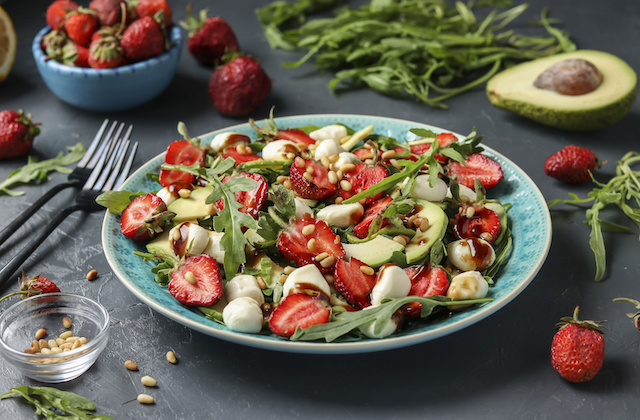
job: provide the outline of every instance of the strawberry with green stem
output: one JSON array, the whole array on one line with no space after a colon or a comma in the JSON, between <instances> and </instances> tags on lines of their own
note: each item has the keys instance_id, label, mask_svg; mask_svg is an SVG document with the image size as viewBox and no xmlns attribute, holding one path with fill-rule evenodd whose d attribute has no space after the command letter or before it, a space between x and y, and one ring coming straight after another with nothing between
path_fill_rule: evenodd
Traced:
<instances>
[{"instance_id":1,"label":"strawberry with green stem","mask_svg":"<svg viewBox=\"0 0 640 420\"><path fill-rule=\"evenodd\" d=\"M188 50L198 62L204 65L217 65L221 63L224 55L232 51L239 51L239 47L236 36L228 23L222 17L208 17L206 9L201 10L198 17L194 16L191 12L191 2L187 7L187 17L185 21L180 22L180 25L189 32Z\"/></svg>"},{"instance_id":2,"label":"strawberry with green stem","mask_svg":"<svg viewBox=\"0 0 640 420\"><path fill-rule=\"evenodd\" d=\"M8 159L22 156L26 154L31 150L34 139L41 131L38 127L39 123L32 122L30 114L25 114L21 109L17 112L12 110L4 110L0 112L0 159Z\"/></svg>"},{"instance_id":3,"label":"strawberry with green stem","mask_svg":"<svg viewBox=\"0 0 640 420\"><path fill-rule=\"evenodd\" d=\"M54 282L47 278L40 275L37 275L27 279L26 275L23 270L22 275L22 279L19 283L19 291L6 295L0 299L0 302L8 298L15 296L21 296L21 299L25 299L34 296L47 293L56 293L61 291Z\"/></svg>"}]
</instances>

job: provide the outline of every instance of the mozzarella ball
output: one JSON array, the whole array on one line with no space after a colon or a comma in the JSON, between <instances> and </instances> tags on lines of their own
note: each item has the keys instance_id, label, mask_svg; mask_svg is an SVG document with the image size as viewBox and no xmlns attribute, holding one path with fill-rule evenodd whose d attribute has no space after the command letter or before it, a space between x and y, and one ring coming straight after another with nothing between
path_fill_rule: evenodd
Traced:
<instances>
[{"instance_id":1,"label":"mozzarella ball","mask_svg":"<svg viewBox=\"0 0 640 420\"><path fill-rule=\"evenodd\" d=\"M250 144L251 140L248 136L239 133L231 132L225 132L217 135L212 139L210 145L213 150L217 153L219 153L230 147L234 147L240 144L246 145Z\"/></svg>"},{"instance_id":2,"label":"mozzarella ball","mask_svg":"<svg viewBox=\"0 0 640 420\"><path fill-rule=\"evenodd\" d=\"M408 197L411 197L426 200L432 202L441 202L447 197L448 188L447 183L438 177L432 187L429 181L429 175L417 175Z\"/></svg>"},{"instance_id":3,"label":"mozzarella ball","mask_svg":"<svg viewBox=\"0 0 640 420\"><path fill-rule=\"evenodd\" d=\"M364 213L364 207L358 202L350 204L332 204L325 207L318 211L316 215L316 218L324 221L331 226L342 228L346 228L359 222L362 218Z\"/></svg>"},{"instance_id":4,"label":"mozzarella ball","mask_svg":"<svg viewBox=\"0 0 640 420\"><path fill-rule=\"evenodd\" d=\"M196 223L184 222L172 228L169 233L170 244L175 254L181 257L188 256L193 256L202 254L209 244L210 234L209 236L209 231L203 228Z\"/></svg>"},{"instance_id":5,"label":"mozzarella ball","mask_svg":"<svg viewBox=\"0 0 640 420\"><path fill-rule=\"evenodd\" d=\"M174 202L178 197L176 194L171 192L168 187L164 187L155 194L162 199L167 206L168 206Z\"/></svg>"},{"instance_id":6,"label":"mozzarella ball","mask_svg":"<svg viewBox=\"0 0 640 420\"><path fill-rule=\"evenodd\" d=\"M325 278L315 264L309 264L294 270L288 275L283 287L283 298L290 294L302 291L303 290L314 290L322 292L327 296L331 295L330 287Z\"/></svg>"},{"instance_id":7,"label":"mozzarella ball","mask_svg":"<svg viewBox=\"0 0 640 420\"><path fill-rule=\"evenodd\" d=\"M487 282L479 271L468 271L459 274L453 277L447 292L447 297L454 299L469 299L482 298L487 296L489 287Z\"/></svg>"},{"instance_id":8,"label":"mozzarella ball","mask_svg":"<svg viewBox=\"0 0 640 420\"><path fill-rule=\"evenodd\" d=\"M210 235L209 243L205 250L202 252L209 255L216 259L219 264L223 264L224 260L225 252L220 243L222 238L224 234L221 232L209 231L209 237Z\"/></svg>"},{"instance_id":9,"label":"mozzarella ball","mask_svg":"<svg viewBox=\"0 0 640 420\"><path fill-rule=\"evenodd\" d=\"M333 155L342 153L346 151L340 144L333 140L325 140L318 144L314 152L314 159L319 160L323 157L328 157Z\"/></svg>"},{"instance_id":10,"label":"mozzarella ball","mask_svg":"<svg viewBox=\"0 0 640 420\"><path fill-rule=\"evenodd\" d=\"M309 136L318 142L321 142L325 140L331 140L338 141L347 135L347 130L344 126L335 124L337 125L329 125L316 130L309 133Z\"/></svg>"},{"instance_id":11,"label":"mozzarella ball","mask_svg":"<svg viewBox=\"0 0 640 420\"><path fill-rule=\"evenodd\" d=\"M485 240L473 237L454 241L447 245L447 252L450 262L457 268L463 271L483 270L490 266L495 260L495 252L492 246Z\"/></svg>"},{"instance_id":12,"label":"mozzarella ball","mask_svg":"<svg viewBox=\"0 0 640 420\"><path fill-rule=\"evenodd\" d=\"M237 275L230 280L225 286L225 294L228 300L232 301L240 297L246 297L253 298L260 306L265 302L263 293L262 292L255 277L251 275L241 274L243 275Z\"/></svg>"},{"instance_id":13,"label":"mozzarella ball","mask_svg":"<svg viewBox=\"0 0 640 420\"><path fill-rule=\"evenodd\" d=\"M263 322L263 316L262 309L254 299L249 297L238 297L227 304L222 311L223 321L228 328L234 331L246 333L258 333L262 330Z\"/></svg>"},{"instance_id":14,"label":"mozzarella ball","mask_svg":"<svg viewBox=\"0 0 640 420\"><path fill-rule=\"evenodd\" d=\"M298 153L299 150L295 143L289 140L275 140L266 144L262 150L262 158L265 160L275 161L288 160L287 154L292 153Z\"/></svg>"},{"instance_id":15,"label":"mozzarella ball","mask_svg":"<svg viewBox=\"0 0 640 420\"><path fill-rule=\"evenodd\" d=\"M375 334L374 332L376 320L371 321L358 327L360 331L366 336L370 338L374 338L379 339L387 337L393 334L397 330L398 324L393 316L388 320L386 324L382 330L379 334ZM363 309L364 310L374 308L374 306L370 306Z\"/></svg>"},{"instance_id":16,"label":"mozzarella ball","mask_svg":"<svg viewBox=\"0 0 640 420\"><path fill-rule=\"evenodd\" d=\"M381 304L383 299L390 298L398 298L407 296L409 294L411 287L411 283L410 279L404 270L395 264L384 264L378 272L376 283L371 293L371 301L372 305L377 305Z\"/></svg>"}]
</instances>

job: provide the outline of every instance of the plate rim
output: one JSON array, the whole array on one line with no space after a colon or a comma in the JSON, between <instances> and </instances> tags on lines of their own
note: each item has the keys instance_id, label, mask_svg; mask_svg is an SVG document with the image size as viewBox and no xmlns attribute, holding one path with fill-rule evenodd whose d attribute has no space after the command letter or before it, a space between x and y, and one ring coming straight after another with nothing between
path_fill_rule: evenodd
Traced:
<instances>
[{"instance_id":1,"label":"plate rim","mask_svg":"<svg viewBox=\"0 0 640 420\"><path fill-rule=\"evenodd\" d=\"M306 342L275 339L271 337L265 339L263 335L247 334L221 329L215 329L188 318L181 313L165 307L148 296L132 282L128 279L111 255L107 246L110 233L107 227L110 217L116 217L107 211L104 216L101 235L104 254L110 267L116 276L134 296L153 309L176 322L204 334L231 342L252 347L283 352L322 354L342 354L381 351L410 346L439 338L464 329L490 316L515 299L535 278L546 260L551 246L552 228L550 212L545 204L544 220L545 224L544 234L545 239L540 256L533 266L525 281L520 282L498 301L494 300L487 305L482 306L471 315L454 323L431 330L403 336L391 336L386 338L344 342ZM333 119L337 122L344 118L371 120L384 120L396 124L402 124L415 128L424 128L439 132L450 132L459 137L465 138L458 133L430 124L396 118L357 114L305 114L273 118L276 123L283 120L292 121L308 119ZM540 190L530 177L517 165L501 153L482 143L483 148L509 165L510 170L518 173L520 177L529 183L534 196L544 204L546 201ZM210 131L195 137L201 138L210 137L216 134L248 126L247 122ZM128 177L123 186L154 162L164 156L165 152L161 152L141 165L137 170ZM259 125L264 119L255 122ZM184 307L185 312L191 310Z\"/></svg>"}]
</instances>

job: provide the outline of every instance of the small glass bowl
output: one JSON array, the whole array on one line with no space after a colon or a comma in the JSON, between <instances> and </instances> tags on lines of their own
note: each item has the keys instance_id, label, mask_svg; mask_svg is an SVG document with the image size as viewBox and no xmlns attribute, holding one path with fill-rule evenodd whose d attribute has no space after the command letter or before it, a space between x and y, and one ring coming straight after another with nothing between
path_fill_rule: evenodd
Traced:
<instances>
[{"instance_id":1,"label":"small glass bowl","mask_svg":"<svg viewBox=\"0 0 640 420\"><path fill-rule=\"evenodd\" d=\"M0 317L0 354L24 375L35 380L46 383L59 383L69 381L78 377L91 367L105 347L109 337L109 314L102 305L86 297L65 293L47 293L22 300L5 310ZM32 354L24 351L31 348L37 332L41 328L46 329L45 341L54 340L67 331L71 331L75 337L85 337L88 341L79 347L58 353L44 354ZM65 317L71 319L71 327L67 329L62 322Z\"/></svg>"}]
</instances>

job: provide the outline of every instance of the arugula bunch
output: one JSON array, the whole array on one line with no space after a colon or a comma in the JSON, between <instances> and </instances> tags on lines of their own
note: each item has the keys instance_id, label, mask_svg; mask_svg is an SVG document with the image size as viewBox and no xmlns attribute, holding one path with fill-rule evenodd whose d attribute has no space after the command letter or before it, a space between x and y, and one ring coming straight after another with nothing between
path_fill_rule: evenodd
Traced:
<instances>
[{"instance_id":1,"label":"arugula bunch","mask_svg":"<svg viewBox=\"0 0 640 420\"><path fill-rule=\"evenodd\" d=\"M23 398L36 408L36 415L42 415L48 420L54 420L70 418L79 420L88 419L114 420L108 416L94 414L96 407L90 400L86 398L71 392L62 391L52 387L42 387L22 386L13 388L4 394L0 395L0 399L5 399L17 395Z\"/></svg>"},{"instance_id":2,"label":"arugula bunch","mask_svg":"<svg viewBox=\"0 0 640 420\"><path fill-rule=\"evenodd\" d=\"M553 26L545 10L537 24L545 28L548 36L527 36L506 28L528 8L527 3L513 7L512 1L498 0L452 2L441 0L373 0L359 8L342 7L337 9L334 17L307 19L313 13L334 9L343 2L333 0L298 0L291 3L276 1L256 11L257 17L264 29L266 38L273 49L306 50L306 54L296 62L284 63L284 67L295 68L311 60L323 71L336 73L329 86L333 92L342 87L366 86L386 95L397 97L409 97L433 107L446 108L444 101L482 84L503 68L520 62L577 49L566 33ZM478 10L488 6L494 7L484 16L477 14Z\"/></svg>"},{"instance_id":3,"label":"arugula bunch","mask_svg":"<svg viewBox=\"0 0 640 420\"><path fill-rule=\"evenodd\" d=\"M586 210L586 223L591 229L589 244L594 254L596 267L594 281L599 282L604 276L606 269L606 251L604 241L603 232L631 232L630 227L600 219L600 211L611 205L618 207L634 224L640 227L640 170L633 170L632 165L640 163L640 152L629 151L616 163L616 175L605 184L597 181L592 177L593 182L598 186L591 191L585 199L573 193L569 194L572 199L558 199L549 201L548 206L550 208L560 203L576 205L593 202L592 206Z\"/></svg>"}]
</instances>

